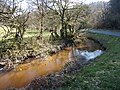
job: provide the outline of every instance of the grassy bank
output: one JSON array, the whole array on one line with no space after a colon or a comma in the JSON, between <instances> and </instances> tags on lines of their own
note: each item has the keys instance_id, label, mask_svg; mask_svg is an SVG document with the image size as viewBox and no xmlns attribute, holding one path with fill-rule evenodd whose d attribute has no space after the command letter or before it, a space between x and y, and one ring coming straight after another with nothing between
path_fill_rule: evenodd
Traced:
<instances>
[{"instance_id":1,"label":"grassy bank","mask_svg":"<svg viewBox=\"0 0 120 90\"><path fill-rule=\"evenodd\" d=\"M67 74L65 78L65 82L67 82L60 88L57 90L120 90L120 59L120 37L111 36L107 35L93 34L88 34L91 36L101 41L107 48L107 49L104 54L93 61L92 63L81 68L77 73L69 75Z\"/></svg>"}]
</instances>

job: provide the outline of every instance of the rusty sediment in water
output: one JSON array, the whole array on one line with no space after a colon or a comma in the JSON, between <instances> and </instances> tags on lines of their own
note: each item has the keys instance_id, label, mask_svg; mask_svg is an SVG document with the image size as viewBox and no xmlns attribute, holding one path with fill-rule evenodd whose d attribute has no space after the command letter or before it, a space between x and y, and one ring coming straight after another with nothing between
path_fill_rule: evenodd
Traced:
<instances>
[{"instance_id":1,"label":"rusty sediment in water","mask_svg":"<svg viewBox=\"0 0 120 90\"><path fill-rule=\"evenodd\" d=\"M55 72L60 71L69 60L75 60L75 56L74 51L72 47L68 47L70 48L66 48L66 49L59 52L51 56L49 56L46 58L42 58L33 60L29 63L24 64L20 65L19 65L13 70L12 70L9 72L4 73L0 74L0 90L6 90L4 89L12 87L19 88L20 88L30 83L34 78L45 75ZM83 46L81 45L80 47L80 45L75 48L85 48L88 46ZM69 54L71 51L71 55L69 58Z\"/></svg>"},{"instance_id":2,"label":"rusty sediment in water","mask_svg":"<svg viewBox=\"0 0 120 90\"><path fill-rule=\"evenodd\" d=\"M51 56L49 56L46 58L41 59L37 60L33 60L32 62L24 64L18 66L13 70L12 71L0 74L0 90L3 90L10 87L14 87L18 88L22 87L26 85L30 82L36 77L44 75L55 72L60 71L64 66L68 59L68 53L70 52L71 48L67 48L67 50L65 50L58 52L58 53Z\"/></svg>"}]
</instances>

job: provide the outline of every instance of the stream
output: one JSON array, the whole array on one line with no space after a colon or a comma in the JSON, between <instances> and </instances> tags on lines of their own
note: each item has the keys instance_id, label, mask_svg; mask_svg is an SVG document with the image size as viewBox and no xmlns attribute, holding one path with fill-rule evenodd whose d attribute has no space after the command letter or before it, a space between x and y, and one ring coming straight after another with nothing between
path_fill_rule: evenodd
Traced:
<instances>
[{"instance_id":1,"label":"stream","mask_svg":"<svg viewBox=\"0 0 120 90\"><path fill-rule=\"evenodd\" d=\"M88 62L90 60L96 58L96 57L101 55L102 53L103 55L103 51L101 50L96 50L92 52L90 52L86 50L80 50L76 48L70 47L64 50L60 51L57 53L51 56L46 56L48 57L33 60L29 63L19 65L15 67L16 68L8 72L4 72L0 74L0 90L4 90L4 89L12 87L19 88L23 87L27 85L33 80L37 77L45 75L52 73L57 72L63 69L66 63L74 60L78 60L81 58L79 57L84 57L85 59L80 63L84 64Z\"/></svg>"}]
</instances>

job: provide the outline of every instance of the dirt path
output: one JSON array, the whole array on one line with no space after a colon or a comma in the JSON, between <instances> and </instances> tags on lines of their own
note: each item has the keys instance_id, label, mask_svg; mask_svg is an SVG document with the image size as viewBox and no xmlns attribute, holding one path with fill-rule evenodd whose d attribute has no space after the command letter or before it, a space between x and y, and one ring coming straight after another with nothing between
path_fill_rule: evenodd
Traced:
<instances>
[{"instance_id":1,"label":"dirt path","mask_svg":"<svg viewBox=\"0 0 120 90\"><path fill-rule=\"evenodd\" d=\"M114 30L113 31L102 29L93 29L89 30L85 30L85 32L89 32L94 33L104 34L116 36L120 36L120 31Z\"/></svg>"}]
</instances>

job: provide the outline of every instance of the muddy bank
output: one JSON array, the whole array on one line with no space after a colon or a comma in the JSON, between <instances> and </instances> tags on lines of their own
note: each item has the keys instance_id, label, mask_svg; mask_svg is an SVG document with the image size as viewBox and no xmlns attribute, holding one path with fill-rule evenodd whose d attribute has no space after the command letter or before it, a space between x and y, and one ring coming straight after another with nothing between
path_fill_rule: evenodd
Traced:
<instances>
[{"instance_id":1,"label":"muddy bank","mask_svg":"<svg viewBox=\"0 0 120 90\"><path fill-rule=\"evenodd\" d=\"M66 84L68 82L65 82L66 77L68 79L73 79L74 81L74 77L69 77L70 74L73 74L79 71L81 67L83 67L85 65L92 63L93 60L91 60L86 63L80 63L86 59L84 57L80 57L80 59L78 60L71 61L65 64L65 65L62 71L51 74L41 77L34 79L30 84L25 87L21 88L24 90L55 90L57 88L61 87L61 86ZM89 39L90 41L87 40L86 42L87 42L86 44L88 45L87 49L90 51L95 51L93 50L100 48L98 49L105 50L106 50L106 47L96 39L95 39L91 37L88 37L92 39ZM12 90L16 88L14 88L9 89ZM82 48L82 50L85 49L86 49L86 48ZM92 44L94 47L91 47ZM89 41L89 45L88 44ZM90 43L91 41L91 45ZM97 44L97 48L96 46Z\"/></svg>"},{"instance_id":2,"label":"muddy bank","mask_svg":"<svg viewBox=\"0 0 120 90\"><path fill-rule=\"evenodd\" d=\"M71 40L64 41L64 40L53 42L55 43L41 43L43 44L39 45L39 49L37 45L37 49L33 50L35 49L29 49L28 51L28 49L20 51L19 50L15 50L11 51L9 50L6 52L2 52L2 57L4 58L0 58L0 72L10 71L10 70L14 69L17 65L31 62L33 60L39 58L37 59L42 58L43 58L47 56L55 54L60 51L65 49L65 48L73 46L77 46L79 48L84 50L85 49L90 50L94 49L92 47L92 45L95 45L93 41L92 43L92 39L90 42L89 39L83 38L83 37L77 41L74 42ZM99 47L99 45L94 46L97 47ZM3 67L3 71L2 69Z\"/></svg>"},{"instance_id":3,"label":"muddy bank","mask_svg":"<svg viewBox=\"0 0 120 90\"><path fill-rule=\"evenodd\" d=\"M31 63L22 64L17 66L12 70L10 72L2 73L0 75L0 85L2 85L1 90L7 88L13 87L18 88L20 88L26 86L23 90L33 90L34 87L34 90L38 90L40 88L45 88L43 89L51 88L53 89L65 83L63 79L64 79L63 77L65 73L74 72L76 72L83 64L80 63L82 59L83 60L85 59L81 57L81 59L77 60L75 59L76 57L73 53L74 52L73 47L68 47L63 50L59 51L55 54L53 54L50 56L49 56L42 58L35 59L30 62ZM98 43L93 42L95 41L86 40L85 42L81 43L77 43L75 48L77 48L79 50L84 50L93 51L97 49L101 49L102 48L98 45L95 45ZM71 51L72 51L72 57L68 57ZM10 89L7 90L13 90L12 88ZM91 46L94 45L94 47ZM38 79L34 79L36 80L33 79L36 78ZM59 73L54 73L57 72ZM53 73L55 74L50 74ZM87 64L86 62L85 64ZM36 77L40 77L38 78ZM44 86L43 84L44 82ZM95 47L96 46L98 47ZM44 77L41 77L42 76ZM31 84L28 84L29 83Z\"/></svg>"}]
</instances>

